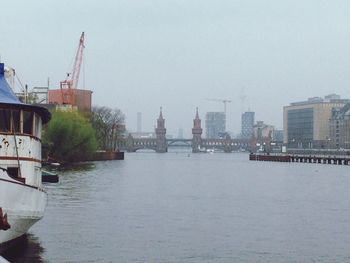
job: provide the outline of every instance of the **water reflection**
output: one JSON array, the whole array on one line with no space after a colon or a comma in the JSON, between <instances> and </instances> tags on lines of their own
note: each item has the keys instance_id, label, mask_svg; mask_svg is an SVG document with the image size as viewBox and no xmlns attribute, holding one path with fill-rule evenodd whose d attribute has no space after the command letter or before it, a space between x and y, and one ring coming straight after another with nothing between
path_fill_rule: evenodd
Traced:
<instances>
[{"instance_id":1,"label":"water reflection","mask_svg":"<svg viewBox=\"0 0 350 263\"><path fill-rule=\"evenodd\" d=\"M39 238L31 234L26 234L18 240L18 242L12 246L6 251L4 253L2 256L10 262L12 263L33 262L44 262L42 256L44 252L44 248L41 245Z\"/></svg>"}]
</instances>

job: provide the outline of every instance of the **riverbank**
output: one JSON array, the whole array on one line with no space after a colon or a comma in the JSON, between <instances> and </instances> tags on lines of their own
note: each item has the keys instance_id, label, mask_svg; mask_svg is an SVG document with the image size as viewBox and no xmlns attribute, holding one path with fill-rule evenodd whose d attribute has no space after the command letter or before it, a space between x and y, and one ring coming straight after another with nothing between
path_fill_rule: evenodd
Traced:
<instances>
[{"instance_id":1,"label":"riverbank","mask_svg":"<svg viewBox=\"0 0 350 263\"><path fill-rule=\"evenodd\" d=\"M114 151L98 151L94 153L91 159L85 160L86 161L98 161L115 160L124 160L124 152Z\"/></svg>"},{"instance_id":2,"label":"riverbank","mask_svg":"<svg viewBox=\"0 0 350 263\"><path fill-rule=\"evenodd\" d=\"M118 160L124 160L124 152L114 151L97 151L89 158L82 158L77 162L84 162L99 161ZM49 160L41 162L43 166L48 166L52 165L54 166L58 166L62 164L69 164L69 162L63 163L58 160L50 158Z\"/></svg>"}]
</instances>

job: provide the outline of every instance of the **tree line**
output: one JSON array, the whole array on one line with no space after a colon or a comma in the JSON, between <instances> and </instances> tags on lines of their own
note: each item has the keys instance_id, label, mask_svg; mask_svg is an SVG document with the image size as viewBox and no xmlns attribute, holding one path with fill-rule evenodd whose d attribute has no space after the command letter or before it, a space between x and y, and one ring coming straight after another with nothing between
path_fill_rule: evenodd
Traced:
<instances>
[{"instance_id":1,"label":"tree line","mask_svg":"<svg viewBox=\"0 0 350 263\"><path fill-rule=\"evenodd\" d=\"M118 139L123 133L125 129L124 122L125 116L121 110L117 108L101 107L95 106L90 113L81 112L73 110L62 111L58 110L53 111L51 120L44 129L43 134L43 157L60 162L72 162L90 159L96 150L115 151Z\"/></svg>"}]
</instances>

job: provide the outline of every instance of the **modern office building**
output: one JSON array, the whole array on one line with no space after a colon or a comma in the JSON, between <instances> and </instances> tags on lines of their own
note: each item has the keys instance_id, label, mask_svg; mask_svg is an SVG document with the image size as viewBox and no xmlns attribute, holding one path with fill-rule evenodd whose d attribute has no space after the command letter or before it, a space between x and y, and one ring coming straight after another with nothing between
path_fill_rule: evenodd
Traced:
<instances>
[{"instance_id":1,"label":"modern office building","mask_svg":"<svg viewBox=\"0 0 350 263\"><path fill-rule=\"evenodd\" d=\"M283 142L283 137L284 133L283 130L278 129L274 129L273 131L272 140L276 142Z\"/></svg>"},{"instance_id":2,"label":"modern office building","mask_svg":"<svg viewBox=\"0 0 350 263\"><path fill-rule=\"evenodd\" d=\"M206 138L210 139L219 138L224 134L225 134L226 128L226 117L224 112L207 112L206 115L205 125L206 133Z\"/></svg>"},{"instance_id":3,"label":"modern office building","mask_svg":"<svg viewBox=\"0 0 350 263\"><path fill-rule=\"evenodd\" d=\"M245 112L242 114L241 121L241 137L245 139L249 139L253 137L253 128L254 124L255 112Z\"/></svg>"},{"instance_id":4,"label":"modern office building","mask_svg":"<svg viewBox=\"0 0 350 263\"><path fill-rule=\"evenodd\" d=\"M343 107L341 108L334 108L332 112L332 116L330 120L330 131L329 144L331 148L335 148L338 149L342 148L346 149L350 149L350 102Z\"/></svg>"},{"instance_id":5,"label":"modern office building","mask_svg":"<svg viewBox=\"0 0 350 263\"><path fill-rule=\"evenodd\" d=\"M322 98L318 97L310 98L306 101L296 102L284 107L283 123L284 129L284 143L290 148L326 148L329 140L330 134L329 121L332 115L332 110L335 108L340 108L350 101L349 100L341 99L337 94L332 94Z\"/></svg>"}]
</instances>

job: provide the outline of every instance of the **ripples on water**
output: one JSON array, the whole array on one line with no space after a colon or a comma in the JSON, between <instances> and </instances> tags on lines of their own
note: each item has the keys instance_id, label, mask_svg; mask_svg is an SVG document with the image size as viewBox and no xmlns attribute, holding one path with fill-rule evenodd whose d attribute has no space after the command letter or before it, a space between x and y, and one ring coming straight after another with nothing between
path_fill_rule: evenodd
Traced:
<instances>
[{"instance_id":1,"label":"ripples on water","mask_svg":"<svg viewBox=\"0 0 350 263\"><path fill-rule=\"evenodd\" d=\"M289 163L249 162L247 154L199 154L177 153L160 154L150 153L126 154L126 161L97 162L60 171L60 184L47 185L49 200L44 219L35 225L27 238L27 247L33 249L15 249L17 253L7 256L16 262L29 262L31 257L36 262L254 262L350 262L350 226L350 184L349 167L325 165Z\"/></svg>"}]
</instances>

